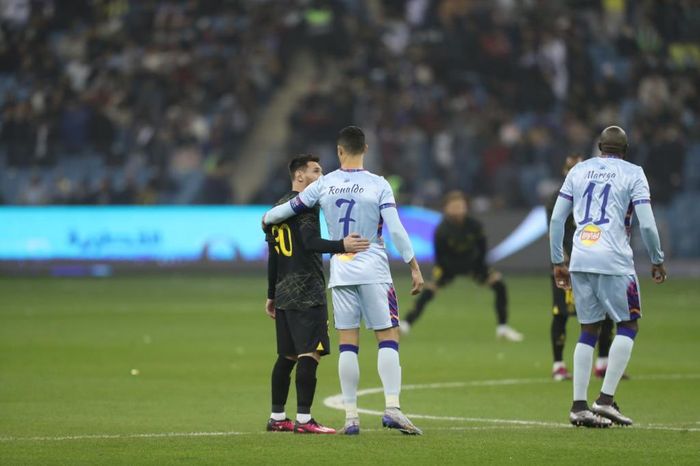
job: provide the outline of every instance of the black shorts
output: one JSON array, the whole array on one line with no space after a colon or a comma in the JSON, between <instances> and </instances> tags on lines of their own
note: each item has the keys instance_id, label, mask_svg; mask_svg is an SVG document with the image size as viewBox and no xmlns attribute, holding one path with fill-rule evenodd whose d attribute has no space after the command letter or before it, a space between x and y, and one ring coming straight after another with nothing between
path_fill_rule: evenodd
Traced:
<instances>
[{"instance_id":1,"label":"black shorts","mask_svg":"<svg viewBox=\"0 0 700 466\"><path fill-rule=\"evenodd\" d=\"M575 315L576 313L575 305L573 295L572 289L566 290L561 289L556 286L555 280L553 275L550 275L551 281L553 305L553 315Z\"/></svg>"},{"instance_id":2,"label":"black shorts","mask_svg":"<svg viewBox=\"0 0 700 466\"><path fill-rule=\"evenodd\" d=\"M295 356L308 353L317 352L322 356L330 353L330 344L328 330L328 313L327 306L321 305L302 310L286 310L276 309L276 323L277 353L282 356Z\"/></svg>"},{"instance_id":3,"label":"black shorts","mask_svg":"<svg viewBox=\"0 0 700 466\"><path fill-rule=\"evenodd\" d=\"M488 269L479 269L463 268L459 269L449 268L444 268L439 265L434 265L432 275L433 281L439 289L453 281L456 277L461 275L470 277L479 284L487 283L488 277L492 270Z\"/></svg>"}]
</instances>

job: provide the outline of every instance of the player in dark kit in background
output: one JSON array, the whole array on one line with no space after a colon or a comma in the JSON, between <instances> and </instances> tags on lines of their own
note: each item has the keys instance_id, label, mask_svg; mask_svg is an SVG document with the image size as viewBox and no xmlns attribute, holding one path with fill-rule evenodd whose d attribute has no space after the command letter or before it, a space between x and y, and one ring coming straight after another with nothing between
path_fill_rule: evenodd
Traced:
<instances>
[{"instance_id":1,"label":"player in dark kit in background","mask_svg":"<svg viewBox=\"0 0 700 466\"><path fill-rule=\"evenodd\" d=\"M575 315L575 307L572 289L563 290L557 287L553 275L550 275L553 303L553 314L550 331L553 356L552 378L557 381L569 380L572 378L563 360L563 354L566 338L566 327L569 315ZM598 355L594 372L596 376L600 378L604 377L607 366L608 355L613 336L613 321L608 317L602 323L600 336L598 342ZM576 227L572 214L568 216L565 226L564 245L567 261L570 257L573 244L573 237ZM571 156L566 159L563 173L564 177L574 165L582 160L580 156ZM558 189L553 195L547 206L547 224L549 224L554 206L559 195Z\"/></svg>"},{"instance_id":2,"label":"player in dark kit in background","mask_svg":"<svg viewBox=\"0 0 700 466\"><path fill-rule=\"evenodd\" d=\"M268 275L268 298L266 302L266 313L275 320L278 357L273 369L271 382L272 400L272 413L267 425L267 431L293 431L297 433L335 433L334 429L319 425L311 416L310 411L316 388L316 370L321 356L329 354L328 316L323 268L321 253L356 253L369 249L369 241L352 233L340 241L323 240L320 235L319 208L315 207L285 221L267 228L266 236L269 246ZM280 200L278 204L287 202L295 197L323 173L318 158L311 155L303 155L295 158L288 164L292 182L292 190ZM296 363L297 417L295 424L286 417L285 406L291 381L289 377Z\"/></svg>"},{"instance_id":3,"label":"player in dark kit in background","mask_svg":"<svg viewBox=\"0 0 700 466\"><path fill-rule=\"evenodd\" d=\"M477 284L490 286L495 294L495 307L498 323L496 334L498 338L516 342L522 341L523 335L507 325L507 294L505 284L500 273L489 268L486 263L487 244L481 223L468 215L468 204L465 195L458 191L452 191L445 196L443 207L444 218L437 228L434 235L435 261L432 283L427 284L415 303L415 307L408 314L405 321L401 321L401 329L403 333L408 333L422 313L425 307L434 297L438 289L448 284L458 275L471 276Z\"/></svg>"}]
</instances>

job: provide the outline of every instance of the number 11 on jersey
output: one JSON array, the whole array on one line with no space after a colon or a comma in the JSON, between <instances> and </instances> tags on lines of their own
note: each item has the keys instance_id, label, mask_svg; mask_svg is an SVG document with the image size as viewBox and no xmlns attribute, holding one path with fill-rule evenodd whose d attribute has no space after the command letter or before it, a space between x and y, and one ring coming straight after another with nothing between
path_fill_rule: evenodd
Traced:
<instances>
[{"instance_id":1,"label":"number 11 on jersey","mask_svg":"<svg viewBox=\"0 0 700 466\"><path fill-rule=\"evenodd\" d=\"M598 197L602 198L601 210L598 220L594 221L590 211L595 189L597 185L593 182L590 182L584 192L582 197L586 199L585 217L578 223L582 225L592 223L596 225L600 225L609 223L610 219L606 217L606 209L608 202L610 191L612 187L610 183L606 184Z\"/></svg>"}]
</instances>

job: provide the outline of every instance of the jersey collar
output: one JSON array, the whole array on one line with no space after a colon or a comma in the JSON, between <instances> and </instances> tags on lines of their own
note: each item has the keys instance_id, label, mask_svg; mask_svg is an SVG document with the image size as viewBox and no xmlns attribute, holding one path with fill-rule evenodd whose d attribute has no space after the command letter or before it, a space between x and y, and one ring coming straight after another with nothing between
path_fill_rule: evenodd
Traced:
<instances>
[{"instance_id":1,"label":"jersey collar","mask_svg":"<svg viewBox=\"0 0 700 466\"><path fill-rule=\"evenodd\" d=\"M346 172L356 172L367 171L367 170L363 168L359 168L349 169L340 168L341 171Z\"/></svg>"},{"instance_id":2,"label":"jersey collar","mask_svg":"<svg viewBox=\"0 0 700 466\"><path fill-rule=\"evenodd\" d=\"M614 154L600 154L600 156L598 157L605 158L611 158L622 159L622 156Z\"/></svg>"}]
</instances>

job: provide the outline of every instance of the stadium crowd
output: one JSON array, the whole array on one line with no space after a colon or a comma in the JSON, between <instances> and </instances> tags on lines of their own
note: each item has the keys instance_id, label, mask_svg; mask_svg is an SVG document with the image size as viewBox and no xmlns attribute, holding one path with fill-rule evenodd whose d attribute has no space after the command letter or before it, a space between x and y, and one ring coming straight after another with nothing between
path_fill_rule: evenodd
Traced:
<instances>
[{"instance_id":1,"label":"stadium crowd","mask_svg":"<svg viewBox=\"0 0 700 466\"><path fill-rule=\"evenodd\" d=\"M0 42L0 102L3 111L0 145L0 168L6 204L236 203L229 179L236 155L265 103L286 78L294 49L307 48L314 54L317 78L290 117L289 155L311 151L320 155L326 172L337 166L334 141L337 130L352 121L365 127L371 142L371 168L390 177L403 203L433 205L448 189L461 189L492 207L537 205L557 184L563 159L572 153L591 154L594 137L604 125L615 122L627 129L631 139L630 159L646 168L657 203L667 204L682 191L700 191L700 9L694 1L552 0L395 0L263 1L8 0L3 3ZM254 201L270 204L286 187L285 160L280 160Z\"/></svg>"},{"instance_id":2,"label":"stadium crowd","mask_svg":"<svg viewBox=\"0 0 700 466\"><path fill-rule=\"evenodd\" d=\"M667 204L681 189L700 190L700 7L688 1L524 1L485 2L462 0L429 1L413 0L386 3L383 10L362 9L347 17L344 43L334 49L338 77L310 91L291 118L293 151L314 151L322 155L327 171L334 167L334 130L348 121L360 122L373 136L374 153L379 161L376 170L392 175L404 203L432 206L449 189L460 189L492 206L525 206L538 204L559 185L561 167L566 156L576 153L586 156L594 152L596 134L608 124L618 123L631 134L630 161L645 166L657 204ZM259 200L270 202L276 193L265 192L270 196Z\"/></svg>"},{"instance_id":3,"label":"stadium crowd","mask_svg":"<svg viewBox=\"0 0 700 466\"><path fill-rule=\"evenodd\" d=\"M0 82L2 169L5 189L17 195L7 201L25 204L69 203L87 204L132 203L233 202L227 179L226 164L234 158L260 110L285 77L291 48L295 47L299 36L295 2L217 1L41 0L9 0L1 2L2 28L0 32ZM58 166L51 177L44 176L49 168ZM200 187L196 192L188 192L187 186ZM26 177L27 167L35 169Z\"/></svg>"}]
</instances>

